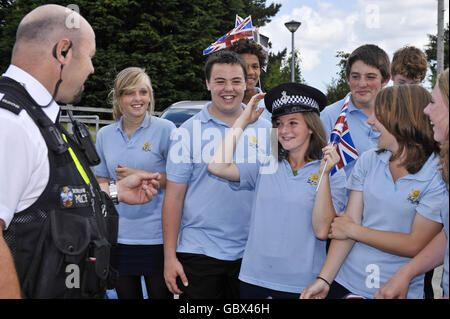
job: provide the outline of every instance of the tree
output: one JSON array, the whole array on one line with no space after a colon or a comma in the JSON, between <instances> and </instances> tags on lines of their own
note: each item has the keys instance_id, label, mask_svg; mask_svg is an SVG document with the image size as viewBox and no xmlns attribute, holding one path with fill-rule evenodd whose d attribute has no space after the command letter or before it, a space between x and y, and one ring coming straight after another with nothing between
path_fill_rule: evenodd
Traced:
<instances>
[{"instance_id":1,"label":"tree","mask_svg":"<svg viewBox=\"0 0 450 319\"><path fill-rule=\"evenodd\" d=\"M429 43L425 46L425 53L427 56L427 60L429 61L430 69L432 73L429 77L430 82L432 83L432 87L434 87L437 77L436 71L437 65L437 35L432 35L428 34ZM449 25L448 23L444 31L444 69L449 67Z\"/></svg>"},{"instance_id":2,"label":"tree","mask_svg":"<svg viewBox=\"0 0 450 319\"><path fill-rule=\"evenodd\" d=\"M282 83L291 82L292 54L287 55L287 48L275 54L273 53L269 53L267 71L261 73L261 78L262 88L264 92L265 92ZM295 49L295 83L304 83L304 80L301 74L300 64L301 60L299 51Z\"/></svg>"},{"instance_id":3,"label":"tree","mask_svg":"<svg viewBox=\"0 0 450 319\"><path fill-rule=\"evenodd\" d=\"M250 15L252 16L252 23L257 27L261 27L272 20L270 18L276 15L281 7L281 4L272 4L266 8L266 0L244 0L244 7L246 12L243 17Z\"/></svg>"},{"instance_id":4,"label":"tree","mask_svg":"<svg viewBox=\"0 0 450 319\"><path fill-rule=\"evenodd\" d=\"M98 1L78 0L77 4L81 13L91 24L96 34L97 51L94 61L95 72L86 83L86 89L80 105L95 107L104 107L108 104L107 97L116 74L125 67L136 66L145 68L151 79L154 90L156 110L161 111L174 102L181 100L210 99L210 95L206 89L204 77L204 65L207 57L203 55L203 50L225 33L233 28L236 14L245 17L251 14L254 25L261 26L277 13L281 5L275 4L265 7L266 0L192 0L188 1L178 0L104 0ZM43 0L26 0L7 1L1 0L0 13L0 66L3 71L8 66L18 24L25 14L37 6L48 2ZM52 0L53 3L68 6L74 0Z\"/></svg>"},{"instance_id":5,"label":"tree","mask_svg":"<svg viewBox=\"0 0 450 319\"><path fill-rule=\"evenodd\" d=\"M345 72L347 60L350 54L342 51L337 51L336 57L340 58L340 62L336 65L341 69L337 72L338 78L332 78L331 84L327 85L327 91L326 96L327 94L328 102L331 104L344 98L348 93L350 89L347 83L346 76L346 70Z\"/></svg>"}]
</instances>

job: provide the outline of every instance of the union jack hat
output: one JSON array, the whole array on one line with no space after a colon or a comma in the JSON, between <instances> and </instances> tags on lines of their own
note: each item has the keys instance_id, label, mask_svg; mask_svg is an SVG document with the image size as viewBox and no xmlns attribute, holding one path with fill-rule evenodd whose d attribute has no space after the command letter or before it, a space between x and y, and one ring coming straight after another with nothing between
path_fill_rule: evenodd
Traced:
<instances>
[{"instance_id":1,"label":"union jack hat","mask_svg":"<svg viewBox=\"0 0 450 319\"><path fill-rule=\"evenodd\" d=\"M303 84L297 83L282 83L266 93L264 100L266 107L272 114L272 118L275 117L286 114L301 112L309 112L314 111L318 113L328 104L326 96L319 90Z\"/></svg>"}]
</instances>

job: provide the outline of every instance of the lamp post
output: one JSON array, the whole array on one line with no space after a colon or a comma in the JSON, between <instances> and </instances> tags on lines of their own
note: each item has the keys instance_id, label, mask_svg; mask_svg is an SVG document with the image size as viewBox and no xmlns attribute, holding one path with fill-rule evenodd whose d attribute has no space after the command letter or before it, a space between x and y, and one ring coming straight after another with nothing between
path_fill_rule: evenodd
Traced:
<instances>
[{"instance_id":1,"label":"lamp post","mask_svg":"<svg viewBox=\"0 0 450 319\"><path fill-rule=\"evenodd\" d=\"M295 61L294 42L294 34L301 24L301 22L299 22L292 20L293 21L286 22L285 25L288 30L292 33L292 61L291 78L291 82L295 82Z\"/></svg>"}]
</instances>

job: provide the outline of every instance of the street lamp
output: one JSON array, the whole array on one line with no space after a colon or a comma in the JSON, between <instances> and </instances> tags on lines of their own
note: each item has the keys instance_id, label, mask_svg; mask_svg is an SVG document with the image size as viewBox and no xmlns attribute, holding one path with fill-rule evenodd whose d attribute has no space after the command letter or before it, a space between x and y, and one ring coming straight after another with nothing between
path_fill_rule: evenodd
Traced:
<instances>
[{"instance_id":1,"label":"street lamp","mask_svg":"<svg viewBox=\"0 0 450 319\"><path fill-rule=\"evenodd\" d=\"M301 24L301 22L299 22L292 20L293 21L286 22L285 25L288 30L292 33L292 61L291 78L291 82L295 82L295 61L294 42L294 34Z\"/></svg>"}]
</instances>

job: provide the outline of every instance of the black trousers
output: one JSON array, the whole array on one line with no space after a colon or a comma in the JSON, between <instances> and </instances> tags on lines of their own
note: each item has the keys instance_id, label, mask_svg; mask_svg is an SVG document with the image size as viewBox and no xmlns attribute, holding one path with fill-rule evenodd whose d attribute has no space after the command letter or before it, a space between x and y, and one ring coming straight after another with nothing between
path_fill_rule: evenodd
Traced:
<instances>
[{"instance_id":1,"label":"black trousers","mask_svg":"<svg viewBox=\"0 0 450 319\"><path fill-rule=\"evenodd\" d=\"M187 288L182 284L181 279L177 277L177 284L182 293L179 298L182 299L239 299L239 282L238 277L242 259L231 261L217 259L201 254L181 253L177 253L177 257L183 266L188 282Z\"/></svg>"},{"instance_id":2,"label":"black trousers","mask_svg":"<svg viewBox=\"0 0 450 319\"><path fill-rule=\"evenodd\" d=\"M241 299L299 299L301 293L292 293L286 292L270 289L240 281L240 295Z\"/></svg>"},{"instance_id":3,"label":"black trousers","mask_svg":"<svg viewBox=\"0 0 450 319\"><path fill-rule=\"evenodd\" d=\"M434 272L434 269L433 269L426 273L425 272L424 281L424 298L427 299L434 299L434 293L432 285L432 280Z\"/></svg>"}]
</instances>

